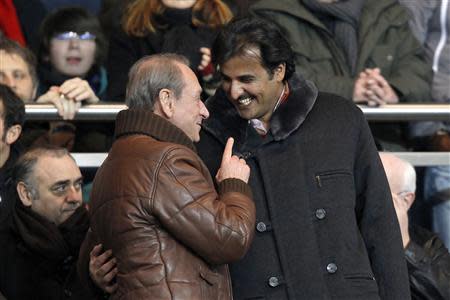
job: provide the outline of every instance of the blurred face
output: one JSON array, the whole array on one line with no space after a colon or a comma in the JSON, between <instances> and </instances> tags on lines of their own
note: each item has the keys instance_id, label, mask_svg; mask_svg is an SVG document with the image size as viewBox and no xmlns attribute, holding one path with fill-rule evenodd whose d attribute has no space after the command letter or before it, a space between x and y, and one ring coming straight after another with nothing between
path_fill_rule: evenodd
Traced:
<instances>
[{"instance_id":1,"label":"blurred face","mask_svg":"<svg viewBox=\"0 0 450 300\"><path fill-rule=\"evenodd\" d=\"M285 69L284 65L280 65L271 77L267 71L261 64L259 60L259 51L253 51L253 53L245 56L237 56L233 57L220 66L220 71L223 77L222 88L225 92L229 101L234 105L241 117L247 120L254 119L258 119L265 122L269 122L275 105L283 90L284 85L283 81Z\"/></svg>"},{"instance_id":2,"label":"blurred face","mask_svg":"<svg viewBox=\"0 0 450 300\"><path fill-rule=\"evenodd\" d=\"M179 128L183 130L192 141L197 142L200 140L200 136L201 124L203 120L209 117L209 113L201 99L201 94L202 90L197 78L191 69L185 65L179 64L181 70L182 70L185 86L179 98L174 101L174 114L170 121Z\"/></svg>"},{"instance_id":3,"label":"blurred face","mask_svg":"<svg viewBox=\"0 0 450 300\"><path fill-rule=\"evenodd\" d=\"M5 50L0 50L0 83L4 84L10 87L19 97L19 98L25 102L30 102L34 99L35 93L35 86L34 86L30 71L26 63L19 55L15 54L10 54L4 51Z\"/></svg>"},{"instance_id":4,"label":"blurred face","mask_svg":"<svg viewBox=\"0 0 450 300\"><path fill-rule=\"evenodd\" d=\"M180 9L186 9L191 7L195 4L197 0L161 0L162 4L167 7L171 8Z\"/></svg>"},{"instance_id":5,"label":"blurred face","mask_svg":"<svg viewBox=\"0 0 450 300\"><path fill-rule=\"evenodd\" d=\"M85 77L95 62L96 47L95 38L89 38L89 36L83 34L79 35L73 32L67 32L55 36L50 40L49 57L51 65L59 72L67 76L78 77Z\"/></svg>"},{"instance_id":6,"label":"blurred face","mask_svg":"<svg viewBox=\"0 0 450 300\"><path fill-rule=\"evenodd\" d=\"M32 200L31 209L55 224L59 225L69 218L82 203L82 177L79 169L75 162L68 156L56 157L46 155L39 158L35 166L35 181L39 194L39 199Z\"/></svg>"}]
</instances>

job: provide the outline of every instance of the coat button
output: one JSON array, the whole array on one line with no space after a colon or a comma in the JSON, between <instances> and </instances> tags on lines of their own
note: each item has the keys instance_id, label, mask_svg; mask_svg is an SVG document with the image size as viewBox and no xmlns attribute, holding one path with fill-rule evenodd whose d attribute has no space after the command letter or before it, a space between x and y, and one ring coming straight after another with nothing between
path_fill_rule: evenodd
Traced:
<instances>
[{"instance_id":1,"label":"coat button","mask_svg":"<svg viewBox=\"0 0 450 300\"><path fill-rule=\"evenodd\" d=\"M64 293L66 297L70 298L72 296L72 292L70 290L66 289L64 289Z\"/></svg>"},{"instance_id":2,"label":"coat button","mask_svg":"<svg viewBox=\"0 0 450 300\"><path fill-rule=\"evenodd\" d=\"M280 283L278 278L274 276L272 276L271 278L270 276L268 283L270 287L277 287Z\"/></svg>"},{"instance_id":3,"label":"coat button","mask_svg":"<svg viewBox=\"0 0 450 300\"><path fill-rule=\"evenodd\" d=\"M241 153L243 154L239 157L245 159L249 159L252 155L252 153L248 151L243 153Z\"/></svg>"},{"instance_id":4,"label":"coat button","mask_svg":"<svg viewBox=\"0 0 450 300\"><path fill-rule=\"evenodd\" d=\"M334 263L329 263L326 268L327 268L327 272L331 274L332 274L336 273L337 269L337 265Z\"/></svg>"},{"instance_id":5,"label":"coat button","mask_svg":"<svg viewBox=\"0 0 450 300\"><path fill-rule=\"evenodd\" d=\"M320 220L324 219L326 217L326 213L325 209L321 208L320 208L316 210L315 213L316 218Z\"/></svg>"},{"instance_id":6,"label":"coat button","mask_svg":"<svg viewBox=\"0 0 450 300\"><path fill-rule=\"evenodd\" d=\"M263 222L258 222L256 226L257 231L260 232L265 232L267 229L267 227L265 223Z\"/></svg>"}]
</instances>

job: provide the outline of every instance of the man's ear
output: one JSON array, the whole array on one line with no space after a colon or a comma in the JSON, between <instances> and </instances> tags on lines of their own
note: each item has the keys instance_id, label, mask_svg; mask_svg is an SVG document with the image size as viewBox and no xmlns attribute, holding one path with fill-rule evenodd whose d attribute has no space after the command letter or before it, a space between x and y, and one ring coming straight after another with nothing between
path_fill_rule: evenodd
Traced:
<instances>
[{"instance_id":1,"label":"man's ear","mask_svg":"<svg viewBox=\"0 0 450 300\"><path fill-rule=\"evenodd\" d=\"M406 202L408 207L408 211L410 209L415 199L415 193L413 192L407 192L405 196L404 195L404 199Z\"/></svg>"},{"instance_id":2,"label":"man's ear","mask_svg":"<svg viewBox=\"0 0 450 300\"><path fill-rule=\"evenodd\" d=\"M168 89L161 89L158 96L158 105L156 106L158 111L161 116L166 118L167 119L171 119L174 113L175 105L175 99L172 91Z\"/></svg>"},{"instance_id":3,"label":"man's ear","mask_svg":"<svg viewBox=\"0 0 450 300\"><path fill-rule=\"evenodd\" d=\"M6 144L9 145L10 145L16 142L20 136L22 130L22 126L20 125L14 125L7 129L6 136Z\"/></svg>"},{"instance_id":4,"label":"man's ear","mask_svg":"<svg viewBox=\"0 0 450 300\"><path fill-rule=\"evenodd\" d=\"M23 205L28 207L31 206L32 202L32 197L31 193L24 182L19 182L16 187L17 192L19 197L23 204Z\"/></svg>"},{"instance_id":5,"label":"man's ear","mask_svg":"<svg viewBox=\"0 0 450 300\"><path fill-rule=\"evenodd\" d=\"M284 80L285 75L286 71L286 65L285 63L281 63L281 64L277 66L274 70L274 76L276 80L280 82Z\"/></svg>"}]
</instances>

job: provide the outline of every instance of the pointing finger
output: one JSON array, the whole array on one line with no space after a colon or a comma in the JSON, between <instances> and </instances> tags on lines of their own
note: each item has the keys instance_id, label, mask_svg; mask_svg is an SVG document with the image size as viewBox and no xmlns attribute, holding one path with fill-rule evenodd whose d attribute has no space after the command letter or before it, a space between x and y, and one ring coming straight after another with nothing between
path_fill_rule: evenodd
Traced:
<instances>
[{"instance_id":1,"label":"pointing finger","mask_svg":"<svg viewBox=\"0 0 450 300\"><path fill-rule=\"evenodd\" d=\"M234 142L234 139L230 137L227 141L223 154L222 162L224 160L229 160L232 156L232 150Z\"/></svg>"}]
</instances>

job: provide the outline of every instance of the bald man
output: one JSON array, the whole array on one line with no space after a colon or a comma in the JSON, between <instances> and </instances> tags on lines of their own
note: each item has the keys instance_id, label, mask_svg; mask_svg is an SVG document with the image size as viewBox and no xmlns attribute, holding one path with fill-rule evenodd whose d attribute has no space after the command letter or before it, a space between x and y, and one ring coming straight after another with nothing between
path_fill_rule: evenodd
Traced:
<instances>
[{"instance_id":1,"label":"bald man","mask_svg":"<svg viewBox=\"0 0 450 300\"><path fill-rule=\"evenodd\" d=\"M415 200L416 176L415 170L411 164L389 153L379 153L384 167L391 191L393 201L401 230L402 239L408 268L412 299L450 299L450 255L448 250L439 238L434 234L422 228L409 224L408 211Z\"/></svg>"}]
</instances>

